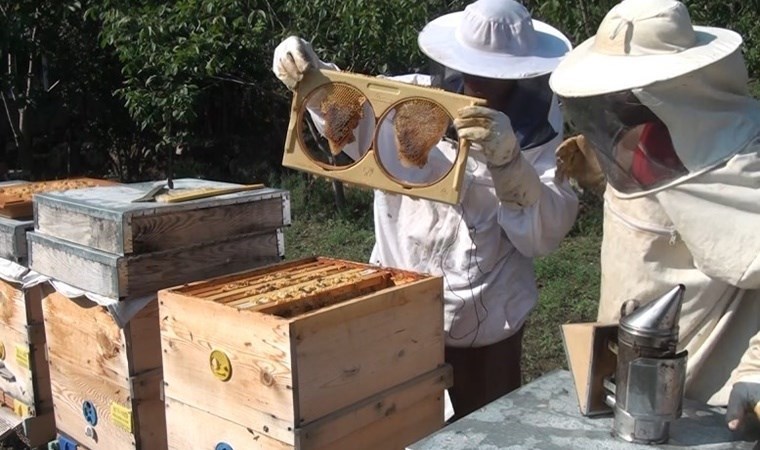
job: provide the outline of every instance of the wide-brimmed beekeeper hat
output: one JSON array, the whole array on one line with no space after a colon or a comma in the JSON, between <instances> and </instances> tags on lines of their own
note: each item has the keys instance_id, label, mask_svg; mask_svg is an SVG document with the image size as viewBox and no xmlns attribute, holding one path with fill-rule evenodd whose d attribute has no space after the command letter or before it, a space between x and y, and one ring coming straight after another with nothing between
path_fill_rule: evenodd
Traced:
<instances>
[{"instance_id":1,"label":"wide-brimmed beekeeper hat","mask_svg":"<svg viewBox=\"0 0 760 450\"><path fill-rule=\"evenodd\" d=\"M524 6L513 0L478 0L461 11L442 16L428 23L419 34L418 43L421 51L433 60L447 67L466 74L497 79L516 79L531 78L550 73L572 47L569 41L561 32L545 23L531 18L530 14Z\"/></svg>"},{"instance_id":2,"label":"wide-brimmed beekeeper hat","mask_svg":"<svg viewBox=\"0 0 760 450\"><path fill-rule=\"evenodd\" d=\"M742 44L742 37L733 31L719 28L693 25L687 9L683 3L673 0L624 0L609 11L601 23L595 36L585 41L567 55L553 73L550 80L551 87L559 95L565 97L577 97L597 95L643 87L661 81L678 77L705 67L735 52Z\"/></svg>"}]
</instances>

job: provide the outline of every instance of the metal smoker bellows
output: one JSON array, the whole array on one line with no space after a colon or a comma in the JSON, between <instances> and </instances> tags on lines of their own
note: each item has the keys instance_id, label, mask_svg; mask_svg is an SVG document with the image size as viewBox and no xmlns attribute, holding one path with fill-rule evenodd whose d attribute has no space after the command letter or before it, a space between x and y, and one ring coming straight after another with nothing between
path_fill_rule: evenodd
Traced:
<instances>
[{"instance_id":1,"label":"metal smoker bellows","mask_svg":"<svg viewBox=\"0 0 760 450\"><path fill-rule=\"evenodd\" d=\"M666 442L669 437L670 423L681 416L685 379L687 352L677 353L678 326L684 291L684 285L679 285L661 297L620 318L617 345L617 364L615 380L605 380L605 387L611 393L606 396L606 402L614 411L613 434L626 441L645 444L657 444Z\"/></svg>"}]
</instances>

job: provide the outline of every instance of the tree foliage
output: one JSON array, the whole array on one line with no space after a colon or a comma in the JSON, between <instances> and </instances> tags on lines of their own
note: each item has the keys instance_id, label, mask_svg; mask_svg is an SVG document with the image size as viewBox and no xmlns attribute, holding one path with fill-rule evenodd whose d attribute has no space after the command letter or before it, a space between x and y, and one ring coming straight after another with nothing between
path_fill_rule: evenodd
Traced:
<instances>
[{"instance_id":1,"label":"tree foliage","mask_svg":"<svg viewBox=\"0 0 760 450\"><path fill-rule=\"evenodd\" d=\"M270 170L278 168L288 119L290 95L271 73L271 58L276 44L293 33L310 41L321 58L360 73L388 75L426 70L427 61L417 47L417 34L431 18L466 7L468 0L174 0L0 0L0 47L3 61L0 82L9 112L1 111L0 148L20 149L18 161L11 154L8 163L17 167L36 166L41 176L76 172L80 153L87 161L86 168L117 173L124 181L162 176L172 157L174 174L245 180L265 177ZM732 28L744 35L746 56L751 75L757 76L760 65L760 3L756 0L685 0L695 23ZM523 0L534 16L564 31L575 45L593 35L601 19L618 0ZM41 157L62 155L60 164L42 163Z\"/></svg>"}]
</instances>

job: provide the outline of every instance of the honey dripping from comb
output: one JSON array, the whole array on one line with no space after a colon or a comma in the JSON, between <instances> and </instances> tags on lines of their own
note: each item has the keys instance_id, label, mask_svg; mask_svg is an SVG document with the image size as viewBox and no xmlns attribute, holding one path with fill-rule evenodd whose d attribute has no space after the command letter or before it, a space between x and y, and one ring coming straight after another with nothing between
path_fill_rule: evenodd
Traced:
<instances>
[{"instance_id":1,"label":"honey dripping from comb","mask_svg":"<svg viewBox=\"0 0 760 450\"><path fill-rule=\"evenodd\" d=\"M345 146L355 141L353 132L363 117L363 109L366 98L354 89L343 85L333 85L328 88L328 93L322 101L320 107L325 119L325 136L328 141L331 153L336 156L342 151Z\"/></svg>"},{"instance_id":2,"label":"honey dripping from comb","mask_svg":"<svg viewBox=\"0 0 760 450\"><path fill-rule=\"evenodd\" d=\"M449 125L449 117L446 111L434 103L423 100L410 100L398 106L395 110L395 115L393 120L395 141L398 151L399 160L404 167L414 167L423 168L427 163L429 154L433 147L443 138Z\"/></svg>"}]
</instances>

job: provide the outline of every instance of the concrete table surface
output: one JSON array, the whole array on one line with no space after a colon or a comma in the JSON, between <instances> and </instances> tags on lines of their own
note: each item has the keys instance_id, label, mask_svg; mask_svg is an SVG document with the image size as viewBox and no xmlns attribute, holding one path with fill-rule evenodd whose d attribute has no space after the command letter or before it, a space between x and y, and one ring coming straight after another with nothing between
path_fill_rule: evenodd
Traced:
<instances>
[{"instance_id":1,"label":"concrete table surface","mask_svg":"<svg viewBox=\"0 0 760 450\"><path fill-rule=\"evenodd\" d=\"M612 436L611 431L613 419L611 414L594 418L583 417L580 413L570 372L558 369L493 402L407 448L409 450L526 450L539 449L544 450L577 449L622 450L681 449L716 450L728 449L741 450L754 448L755 443L741 440L726 428L723 412L720 408L713 408L685 399L682 418L671 423L670 441L664 445L641 445L628 443Z\"/></svg>"}]
</instances>

